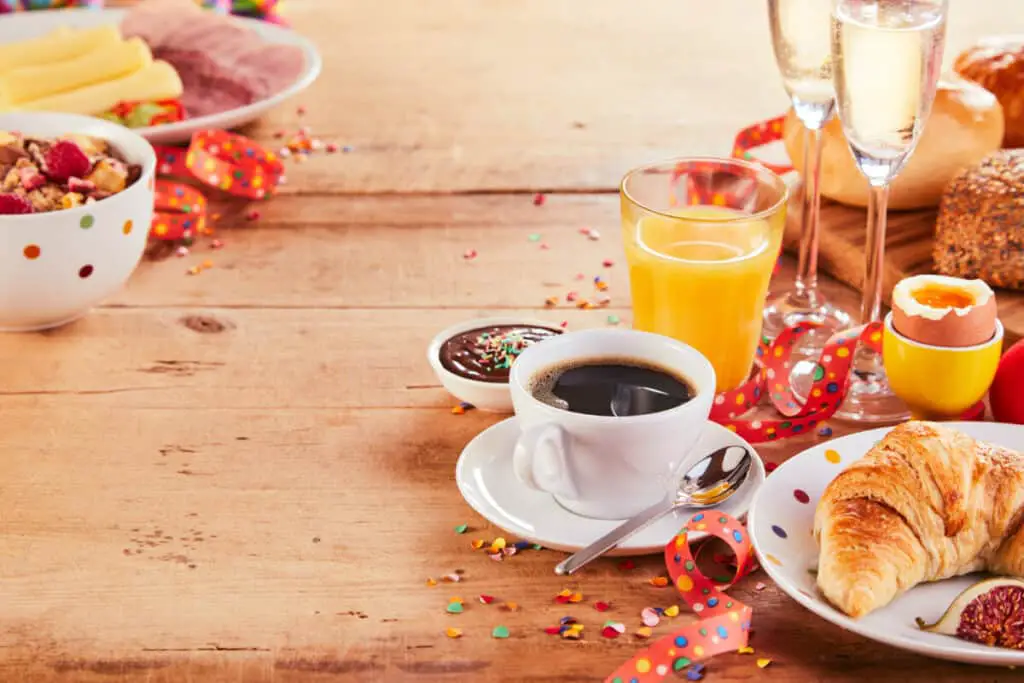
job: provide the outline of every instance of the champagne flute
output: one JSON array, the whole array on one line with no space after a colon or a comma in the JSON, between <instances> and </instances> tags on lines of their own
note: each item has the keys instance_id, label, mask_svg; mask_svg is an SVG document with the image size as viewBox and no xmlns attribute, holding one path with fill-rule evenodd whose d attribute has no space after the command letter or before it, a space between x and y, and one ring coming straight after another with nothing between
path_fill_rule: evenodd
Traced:
<instances>
[{"instance_id":1,"label":"champagne flute","mask_svg":"<svg viewBox=\"0 0 1024 683\"><path fill-rule=\"evenodd\" d=\"M891 181L900 173L915 148L931 110L942 62L948 0L832 0L832 58L836 97L843 130L858 167L870 185L861 323L879 322L882 299L888 192ZM909 419L909 412L888 386L880 355L861 346L856 352L847 395L835 417L860 422L889 423Z\"/></svg>"},{"instance_id":2,"label":"champagne flute","mask_svg":"<svg viewBox=\"0 0 1024 683\"><path fill-rule=\"evenodd\" d=\"M809 351L822 347L832 333L847 328L853 319L850 314L827 301L817 288L817 263L820 199L820 171L822 151L822 128L833 117L835 106L830 39L831 0L768 0L768 10L775 59L796 115L805 127L803 196L797 273L792 289L775 297L767 304L764 312L763 331L766 336L774 338L786 327L809 321L825 325L821 332L805 337L804 348Z\"/></svg>"}]
</instances>

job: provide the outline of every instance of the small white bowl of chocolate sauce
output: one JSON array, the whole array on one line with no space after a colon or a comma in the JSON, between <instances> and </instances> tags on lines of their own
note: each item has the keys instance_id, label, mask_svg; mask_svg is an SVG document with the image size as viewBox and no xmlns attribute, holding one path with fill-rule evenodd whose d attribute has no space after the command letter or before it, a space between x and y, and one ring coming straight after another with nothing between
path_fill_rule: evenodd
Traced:
<instances>
[{"instance_id":1,"label":"small white bowl of chocolate sauce","mask_svg":"<svg viewBox=\"0 0 1024 683\"><path fill-rule=\"evenodd\" d=\"M465 321L441 331L434 338L428 348L428 359L443 387L456 398L481 410L496 412L513 412L509 385L509 377L512 365L526 347L562 333L558 326L546 321L509 317L495 317Z\"/></svg>"}]
</instances>

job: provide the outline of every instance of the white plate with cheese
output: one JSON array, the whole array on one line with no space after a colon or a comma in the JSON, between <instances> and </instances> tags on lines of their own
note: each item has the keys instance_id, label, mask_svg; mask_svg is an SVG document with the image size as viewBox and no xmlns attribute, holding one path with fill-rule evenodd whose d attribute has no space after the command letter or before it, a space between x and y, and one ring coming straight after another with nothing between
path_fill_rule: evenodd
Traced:
<instances>
[{"instance_id":1,"label":"white plate with cheese","mask_svg":"<svg viewBox=\"0 0 1024 683\"><path fill-rule=\"evenodd\" d=\"M305 89L315 81L322 68L322 60L315 46L306 38L287 28L255 19L236 17L232 18L252 31L267 43L295 45L303 52L304 69L290 85L269 96L249 104L214 114L185 119L184 121L134 129L152 143L167 144L187 142L196 131L210 128L231 129L253 121L272 108ZM126 14L126 10L110 9L101 10L74 9L70 10L25 12L0 16L0 56L6 45L54 33L63 29L81 29L120 25ZM154 82L166 76L155 61L145 73L139 72L139 79ZM120 59L131 59L131 46L121 45ZM21 87L31 87L32 78L22 78ZM56 99L57 106L46 108L52 110L60 110L60 99ZM3 109L4 95L0 89L0 109Z\"/></svg>"}]
</instances>

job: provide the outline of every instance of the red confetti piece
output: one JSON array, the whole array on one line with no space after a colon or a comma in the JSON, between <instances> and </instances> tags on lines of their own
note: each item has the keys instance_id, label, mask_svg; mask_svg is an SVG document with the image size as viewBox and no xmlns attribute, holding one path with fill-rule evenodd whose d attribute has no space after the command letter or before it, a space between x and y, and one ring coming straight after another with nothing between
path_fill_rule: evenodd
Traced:
<instances>
[{"instance_id":1,"label":"red confetti piece","mask_svg":"<svg viewBox=\"0 0 1024 683\"><path fill-rule=\"evenodd\" d=\"M481 594L479 597L479 601L483 604L490 604L494 602L495 598L489 595Z\"/></svg>"},{"instance_id":2,"label":"red confetti piece","mask_svg":"<svg viewBox=\"0 0 1024 683\"><path fill-rule=\"evenodd\" d=\"M463 257L464 259L469 260L475 259L478 255L478 252L474 249L468 249L464 252Z\"/></svg>"},{"instance_id":3,"label":"red confetti piece","mask_svg":"<svg viewBox=\"0 0 1024 683\"><path fill-rule=\"evenodd\" d=\"M766 472L770 474L778 468L778 463L774 462L765 462L765 468Z\"/></svg>"},{"instance_id":4,"label":"red confetti piece","mask_svg":"<svg viewBox=\"0 0 1024 683\"><path fill-rule=\"evenodd\" d=\"M595 609L599 612L604 612L609 610L611 606L608 602L601 601L597 601L594 605Z\"/></svg>"},{"instance_id":5,"label":"red confetti piece","mask_svg":"<svg viewBox=\"0 0 1024 683\"><path fill-rule=\"evenodd\" d=\"M258 210L250 210L245 216L247 220L252 221L258 220L262 216Z\"/></svg>"},{"instance_id":6,"label":"red confetti piece","mask_svg":"<svg viewBox=\"0 0 1024 683\"><path fill-rule=\"evenodd\" d=\"M601 635L606 638L612 639L616 638L621 634L616 629L610 626L604 626L601 631Z\"/></svg>"},{"instance_id":7,"label":"red confetti piece","mask_svg":"<svg viewBox=\"0 0 1024 683\"><path fill-rule=\"evenodd\" d=\"M660 576L649 579L649 583L653 586L658 587L665 587L669 585L669 581L666 577Z\"/></svg>"},{"instance_id":8,"label":"red confetti piece","mask_svg":"<svg viewBox=\"0 0 1024 683\"><path fill-rule=\"evenodd\" d=\"M546 199L545 195L541 193L536 193L533 197L533 204L536 206L541 206L545 203Z\"/></svg>"},{"instance_id":9,"label":"red confetti piece","mask_svg":"<svg viewBox=\"0 0 1024 683\"><path fill-rule=\"evenodd\" d=\"M564 320L560 323L560 327L564 329L565 328L567 328L568 324L568 320Z\"/></svg>"},{"instance_id":10,"label":"red confetti piece","mask_svg":"<svg viewBox=\"0 0 1024 683\"><path fill-rule=\"evenodd\" d=\"M561 626L549 626L544 628L544 633L551 635L558 635L561 631Z\"/></svg>"},{"instance_id":11,"label":"red confetti piece","mask_svg":"<svg viewBox=\"0 0 1024 683\"><path fill-rule=\"evenodd\" d=\"M634 561L626 559L618 563L618 567L620 570L625 571L635 569L636 566Z\"/></svg>"},{"instance_id":12,"label":"red confetti piece","mask_svg":"<svg viewBox=\"0 0 1024 683\"><path fill-rule=\"evenodd\" d=\"M610 259L605 259L602 263L602 264L605 268L609 268L613 266L614 265L614 261Z\"/></svg>"},{"instance_id":13,"label":"red confetti piece","mask_svg":"<svg viewBox=\"0 0 1024 683\"><path fill-rule=\"evenodd\" d=\"M579 295L576 291L571 291L567 293L565 298L567 302L573 302L577 300Z\"/></svg>"}]
</instances>

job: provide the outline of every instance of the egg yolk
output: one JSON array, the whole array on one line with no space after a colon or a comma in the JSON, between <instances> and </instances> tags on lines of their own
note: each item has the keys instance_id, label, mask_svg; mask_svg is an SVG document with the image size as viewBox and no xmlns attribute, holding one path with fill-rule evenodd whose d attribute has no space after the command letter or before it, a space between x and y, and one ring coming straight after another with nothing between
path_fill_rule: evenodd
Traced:
<instances>
[{"instance_id":1,"label":"egg yolk","mask_svg":"<svg viewBox=\"0 0 1024 683\"><path fill-rule=\"evenodd\" d=\"M966 291L950 288L937 287L932 284L923 288L916 290L911 293L914 300L923 305L935 308L944 308L948 307L961 308L972 306L975 302L974 297Z\"/></svg>"}]
</instances>

